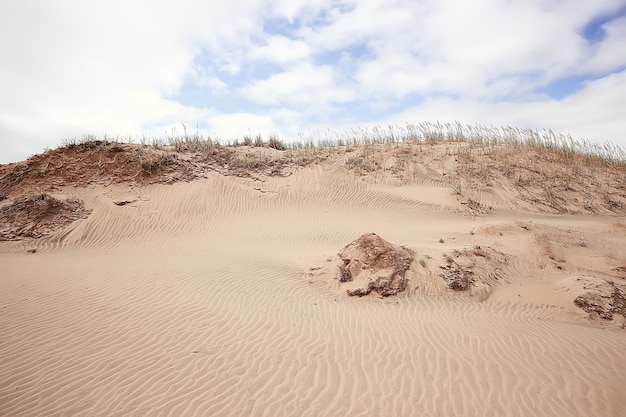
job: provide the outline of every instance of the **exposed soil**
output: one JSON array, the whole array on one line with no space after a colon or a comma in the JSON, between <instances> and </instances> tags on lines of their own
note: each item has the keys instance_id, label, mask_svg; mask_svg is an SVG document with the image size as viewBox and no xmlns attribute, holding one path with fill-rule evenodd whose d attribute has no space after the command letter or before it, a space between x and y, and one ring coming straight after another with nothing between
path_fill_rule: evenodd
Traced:
<instances>
[{"instance_id":1,"label":"exposed soil","mask_svg":"<svg viewBox=\"0 0 626 417\"><path fill-rule=\"evenodd\" d=\"M474 271L470 268L464 267L453 261L451 261L440 267L443 271L439 274L450 288L457 291L464 291L469 290L470 286L474 284Z\"/></svg>"},{"instance_id":2,"label":"exposed soil","mask_svg":"<svg viewBox=\"0 0 626 417\"><path fill-rule=\"evenodd\" d=\"M611 281L607 281L601 280L600 284L593 285L593 287L587 289L585 293L578 296L574 301L576 305L591 315L591 317L596 316L605 320L613 320L613 316L617 314L626 318L626 297L625 288Z\"/></svg>"},{"instance_id":3,"label":"exposed soil","mask_svg":"<svg viewBox=\"0 0 626 417\"><path fill-rule=\"evenodd\" d=\"M7 205L0 207L0 240L20 240L24 238L40 238L64 227L76 220L86 218L90 211L86 209L83 202L78 199L71 199L59 200L47 194L38 194L20 198Z\"/></svg>"},{"instance_id":4,"label":"exposed soil","mask_svg":"<svg viewBox=\"0 0 626 417\"><path fill-rule=\"evenodd\" d=\"M217 144L207 144L197 149L190 146L167 146L159 147L103 141L90 141L84 143L65 146L34 156L23 162L4 165L0 165L0 200L9 196L17 197L32 192L52 191L64 186L110 185L116 183L146 184L159 183L171 183L205 177L208 172L218 172L224 175L251 177L260 175L275 176L289 175L287 169L296 165L301 166L314 162L315 158L303 156L296 158L290 153L270 148L262 148L228 147Z\"/></svg>"},{"instance_id":5,"label":"exposed soil","mask_svg":"<svg viewBox=\"0 0 626 417\"><path fill-rule=\"evenodd\" d=\"M365 280L368 285L364 288L358 288L347 290L349 296L362 296L375 292L384 297L396 294L406 289L408 280L406 273L414 259L413 254L410 250L392 244L374 233L363 235L343 248L339 255L343 263L340 267L338 278L340 282L347 282L355 280Z\"/></svg>"},{"instance_id":6,"label":"exposed soil","mask_svg":"<svg viewBox=\"0 0 626 417\"><path fill-rule=\"evenodd\" d=\"M456 291L467 291L479 281L481 285L493 286L499 278L499 274L502 269L508 262L508 256L489 247L476 246L471 249L455 250L450 254L445 254L444 257L447 262L439 267L442 271L439 276L443 278L449 288Z\"/></svg>"}]
</instances>

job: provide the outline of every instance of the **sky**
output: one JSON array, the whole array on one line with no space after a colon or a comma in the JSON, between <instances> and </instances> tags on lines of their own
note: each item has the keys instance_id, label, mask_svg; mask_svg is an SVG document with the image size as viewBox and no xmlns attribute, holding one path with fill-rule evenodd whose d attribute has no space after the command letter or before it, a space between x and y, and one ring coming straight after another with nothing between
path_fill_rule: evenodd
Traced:
<instances>
[{"instance_id":1,"label":"sky","mask_svg":"<svg viewBox=\"0 0 626 417\"><path fill-rule=\"evenodd\" d=\"M250 136L276 134L285 141L312 136L321 131L347 131L353 128L439 121L553 130L580 139L626 146L626 0L363 0L359 1L305 0L169 1L159 0L24 0L0 2L0 163L14 162L62 144L63 140L89 134L121 138L166 137L186 130L226 141Z\"/></svg>"}]
</instances>

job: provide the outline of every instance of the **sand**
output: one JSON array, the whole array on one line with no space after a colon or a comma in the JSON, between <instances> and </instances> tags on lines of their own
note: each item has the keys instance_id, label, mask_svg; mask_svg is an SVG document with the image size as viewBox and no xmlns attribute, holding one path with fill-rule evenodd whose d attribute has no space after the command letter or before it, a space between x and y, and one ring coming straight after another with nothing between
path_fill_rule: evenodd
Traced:
<instances>
[{"instance_id":1,"label":"sand","mask_svg":"<svg viewBox=\"0 0 626 417\"><path fill-rule=\"evenodd\" d=\"M621 286L626 280L626 218L612 213L562 215L532 210L502 186L483 196L483 205L491 207L488 213L467 212L467 203L452 191L449 183L425 172L416 174L410 182L372 174L358 175L331 162L293 168L287 176L243 178L212 172L191 182L144 185L129 183L56 188L56 195L81 199L92 213L42 238L0 242L0 415L5 416L537 416L626 416L626 320L619 314L607 321L581 310L572 300L589 288L586 280L610 278ZM408 289L394 297L349 297L337 277L337 254L343 247L364 233L375 233L416 253ZM450 290L440 275L446 254L461 265L475 267L475 285L467 292Z\"/></svg>"}]
</instances>

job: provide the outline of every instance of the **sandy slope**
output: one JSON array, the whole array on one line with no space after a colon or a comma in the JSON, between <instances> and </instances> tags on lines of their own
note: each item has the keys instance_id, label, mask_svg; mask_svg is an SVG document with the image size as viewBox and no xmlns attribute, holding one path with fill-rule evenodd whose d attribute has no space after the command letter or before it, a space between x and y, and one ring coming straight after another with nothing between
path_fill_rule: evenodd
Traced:
<instances>
[{"instance_id":1,"label":"sandy slope","mask_svg":"<svg viewBox=\"0 0 626 417\"><path fill-rule=\"evenodd\" d=\"M263 416L626 416L626 334L621 316L610 322L592 320L571 302L582 289L579 278L599 274L623 282L626 247L626 221L616 216L560 216L525 212L502 189L492 197L492 214L469 216L447 185L425 175L407 186L384 178L354 176L335 166L324 164L298 170L286 178L240 179L210 173L206 179L171 185L94 187L61 189L60 193L81 197L92 211L91 216L40 240L0 243L0 416L78 415L83 416L150 415ZM399 297L350 298L333 277L337 251L365 232L375 232L390 241L413 249L426 266L415 262L417 277ZM469 294L449 291L438 274L445 253L477 246L492 248L508 259L497 272L483 270L486 286ZM113 202L134 201L120 207Z\"/></svg>"}]
</instances>

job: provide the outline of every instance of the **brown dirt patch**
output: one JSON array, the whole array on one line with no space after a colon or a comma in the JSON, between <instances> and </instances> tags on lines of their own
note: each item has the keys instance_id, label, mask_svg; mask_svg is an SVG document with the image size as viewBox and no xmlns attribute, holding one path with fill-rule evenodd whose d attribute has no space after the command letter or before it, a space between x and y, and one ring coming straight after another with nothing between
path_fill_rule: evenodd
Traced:
<instances>
[{"instance_id":1,"label":"brown dirt patch","mask_svg":"<svg viewBox=\"0 0 626 417\"><path fill-rule=\"evenodd\" d=\"M21 163L0 166L0 192L10 195L23 195L34 190L49 190L64 186L108 185L122 182L137 183L170 182L194 178L190 165L174 153L147 147L103 141L93 141L75 145L70 145L36 155Z\"/></svg>"},{"instance_id":2,"label":"brown dirt patch","mask_svg":"<svg viewBox=\"0 0 626 417\"><path fill-rule=\"evenodd\" d=\"M86 218L90 212L79 199L71 199L59 200L47 194L39 194L20 198L11 203L0 208L0 240L20 240L24 238L40 238L62 228L79 219Z\"/></svg>"},{"instance_id":3,"label":"brown dirt patch","mask_svg":"<svg viewBox=\"0 0 626 417\"><path fill-rule=\"evenodd\" d=\"M445 264L438 267L443 271L438 275L443 278L449 288L456 291L466 291L478 283L482 286L493 287L500 278L503 267L508 263L509 259L506 255L489 247L476 246L471 249L455 250L448 254L444 254Z\"/></svg>"},{"instance_id":4,"label":"brown dirt patch","mask_svg":"<svg viewBox=\"0 0 626 417\"><path fill-rule=\"evenodd\" d=\"M97 185L106 186L116 183L144 184L161 183L171 183L205 177L208 172L216 172L228 176L255 177L260 175L273 176L289 176L289 169L298 166L304 166L319 160L318 155L308 154L304 151L282 151L271 148L230 147L208 142L196 147L184 143L174 146L150 146L95 140L65 146L34 156L23 162L4 165L0 165L0 200L12 196L19 196L35 192L52 191L64 186L81 186Z\"/></svg>"},{"instance_id":5,"label":"brown dirt patch","mask_svg":"<svg viewBox=\"0 0 626 417\"><path fill-rule=\"evenodd\" d=\"M343 248L339 255L343 263L339 268L339 274L338 278L340 282L363 281L367 283L366 287L347 290L348 295L362 296L374 292L384 297L396 294L406 289L408 279L406 274L414 258L412 251L392 244L374 233L363 235Z\"/></svg>"},{"instance_id":6,"label":"brown dirt patch","mask_svg":"<svg viewBox=\"0 0 626 417\"><path fill-rule=\"evenodd\" d=\"M613 316L617 314L623 316L626 320L626 288L613 282L600 279L594 281L589 279L584 288L585 292L574 299L574 303L592 317L598 317L605 320L613 320Z\"/></svg>"}]
</instances>

